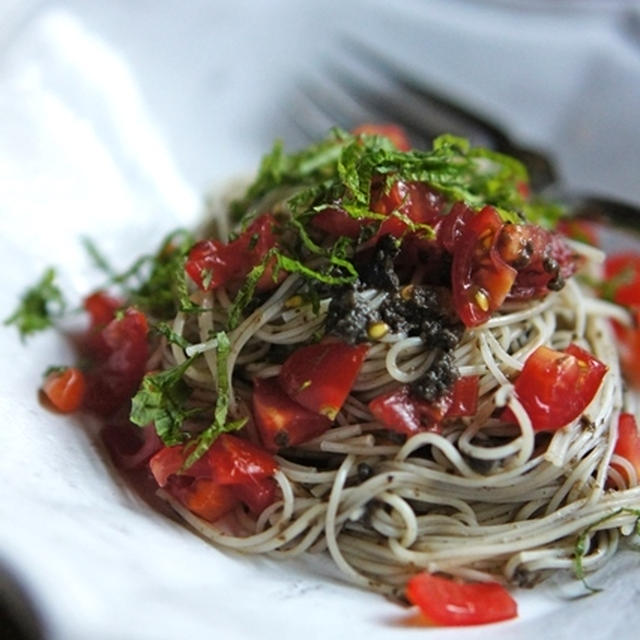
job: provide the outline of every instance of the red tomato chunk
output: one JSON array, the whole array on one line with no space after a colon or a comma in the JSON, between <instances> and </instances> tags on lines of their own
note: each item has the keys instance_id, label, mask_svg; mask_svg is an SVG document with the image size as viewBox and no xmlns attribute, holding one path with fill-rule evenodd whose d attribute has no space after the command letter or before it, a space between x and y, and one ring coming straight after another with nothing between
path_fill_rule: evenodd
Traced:
<instances>
[{"instance_id":1,"label":"red tomato chunk","mask_svg":"<svg viewBox=\"0 0 640 640\"><path fill-rule=\"evenodd\" d=\"M259 513L274 501L276 496L276 484L273 478L277 465L271 456L259 447L242 438L228 434L222 434L216 440L205 455L188 468L183 468L190 449L182 445L165 447L153 456L149 462L149 467L157 483L187 508L205 519L212 521L230 511L242 502L254 513Z\"/></svg>"},{"instance_id":2,"label":"red tomato chunk","mask_svg":"<svg viewBox=\"0 0 640 640\"><path fill-rule=\"evenodd\" d=\"M614 453L628 460L635 468L638 479L640 480L640 435L636 421L635 416L628 413L622 413L619 418L618 427L618 433ZM624 470L620 467L613 465L623 476L627 476Z\"/></svg>"},{"instance_id":3,"label":"red tomato chunk","mask_svg":"<svg viewBox=\"0 0 640 640\"><path fill-rule=\"evenodd\" d=\"M114 318L100 332L90 328L86 342L86 349L90 364L86 372L87 388L84 400L85 408L101 415L110 415L131 399L137 389L144 375L149 352L147 341L148 325L145 315L133 308L127 308L121 317Z\"/></svg>"},{"instance_id":4,"label":"red tomato chunk","mask_svg":"<svg viewBox=\"0 0 640 640\"><path fill-rule=\"evenodd\" d=\"M277 225L274 215L267 213L257 218L252 224L233 241L226 243L215 240L207 240L196 243L190 251L185 266L186 273L202 290L209 291L228 284L239 285L252 268L262 262L269 250L277 246L277 237L275 232ZM272 279L272 264L265 271L257 286L258 290L266 290L277 285Z\"/></svg>"},{"instance_id":5,"label":"red tomato chunk","mask_svg":"<svg viewBox=\"0 0 640 640\"><path fill-rule=\"evenodd\" d=\"M411 395L407 386L403 386L396 390L379 395L368 404L373 415L388 428L409 435L426 430L436 430L442 419L469 416L476 414L478 394L478 376L468 376L459 378L454 384L450 391L446 393L434 403L429 403Z\"/></svg>"},{"instance_id":6,"label":"red tomato chunk","mask_svg":"<svg viewBox=\"0 0 640 640\"><path fill-rule=\"evenodd\" d=\"M335 418L351 390L366 356L368 349L366 345L351 346L339 341L327 341L298 348L283 364L279 377L280 384L289 397L309 410L327 417L331 420Z\"/></svg>"},{"instance_id":7,"label":"red tomato chunk","mask_svg":"<svg viewBox=\"0 0 640 640\"><path fill-rule=\"evenodd\" d=\"M62 370L57 370L53 371L47 375L42 387L42 391L54 407L59 411L63 413L71 413L79 409L83 401L86 386L84 374L79 369L72 367L68 367Z\"/></svg>"},{"instance_id":8,"label":"red tomato chunk","mask_svg":"<svg viewBox=\"0 0 640 640\"><path fill-rule=\"evenodd\" d=\"M590 354L572 343L564 352L557 351L545 346L541 346L529 356L515 383L515 394L527 412L535 431L551 431L559 429L577 418L590 404L598 390L607 370L606 366ZM514 420L512 412L508 409L503 412L503 419Z\"/></svg>"},{"instance_id":9,"label":"red tomato chunk","mask_svg":"<svg viewBox=\"0 0 640 640\"><path fill-rule=\"evenodd\" d=\"M261 437L262 443L268 451L275 451L284 447L297 445L325 432L331 426L331 422L328 418L307 409L290 398L280 386L277 380L255 378L252 401L253 415Z\"/></svg>"},{"instance_id":10,"label":"red tomato chunk","mask_svg":"<svg viewBox=\"0 0 640 640\"><path fill-rule=\"evenodd\" d=\"M421 573L410 579L407 585L407 597L412 604L417 605L425 616L434 624L445 626L461 626L487 624L517 617L517 604L505 588L496 582L472 583L463 583L427 573Z\"/></svg>"}]
</instances>

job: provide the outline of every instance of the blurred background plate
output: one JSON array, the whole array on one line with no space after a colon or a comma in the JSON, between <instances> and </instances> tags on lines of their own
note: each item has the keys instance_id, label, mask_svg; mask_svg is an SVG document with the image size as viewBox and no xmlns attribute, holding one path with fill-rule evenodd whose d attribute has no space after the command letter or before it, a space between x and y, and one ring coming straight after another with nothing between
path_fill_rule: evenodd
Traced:
<instances>
[{"instance_id":1,"label":"blurred background plate","mask_svg":"<svg viewBox=\"0 0 640 640\"><path fill-rule=\"evenodd\" d=\"M341 0L249 2L189 1L5 2L0 7L0 264L2 268L0 307L6 317L23 289L55 263L71 299L76 300L99 281L80 243L81 236L91 236L119 267L148 251L173 227L196 224L203 210L204 195L238 174L250 173L277 136L294 148L305 141L292 119L300 80L320 72L326 60L339 57L344 34L375 44L414 74L482 113L497 118L521 142L552 150L567 184L639 203L640 15L636 2L514 2ZM19 623L31 620L28 636L65 640L158 640L207 635L228 639L257 637L304 638L336 637L399 638L415 635L404 611L385 600L343 584L322 561L279 562L220 553L140 498L110 467L93 435L92 425L43 411L35 393L44 368L71 360L70 349L57 335L43 335L22 346L11 328L0 329L0 421L0 555L3 602ZM571 591L557 583L532 593L518 593L522 616L514 622L480 629L422 631L433 638L495 639L553 637L632 638L640 621L637 603L640 568L637 555L624 555L592 580L606 590L587 599L570 600Z\"/></svg>"}]
</instances>

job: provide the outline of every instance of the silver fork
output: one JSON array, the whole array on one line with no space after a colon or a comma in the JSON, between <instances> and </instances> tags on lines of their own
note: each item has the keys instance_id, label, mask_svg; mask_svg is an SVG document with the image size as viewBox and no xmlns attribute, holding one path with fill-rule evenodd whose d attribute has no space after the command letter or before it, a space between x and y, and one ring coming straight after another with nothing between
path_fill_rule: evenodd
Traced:
<instances>
[{"instance_id":1,"label":"silver fork","mask_svg":"<svg viewBox=\"0 0 640 640\"><path fill-rule=\"evenodd\" d=\"M299 93L291 108L291 116L302 133L311 140L318 139L333 126L351 129L364 122L392 122L403 126L415 147L429 146L434 137L445 132L464 136L474 144L488 147L515 157L527 167L534 190L566 203L574 216L610 222L619 227L640 231L640 207L634 204L592 194L567 191L563 186L551 155L541 150L526 147L513 140L497 122L482 116L409 74L379 51L358 41L348 39L343 42L348 58L339 65L330 63L319 77L309 78L298 87Z\"/></svg>"}]
</instances>

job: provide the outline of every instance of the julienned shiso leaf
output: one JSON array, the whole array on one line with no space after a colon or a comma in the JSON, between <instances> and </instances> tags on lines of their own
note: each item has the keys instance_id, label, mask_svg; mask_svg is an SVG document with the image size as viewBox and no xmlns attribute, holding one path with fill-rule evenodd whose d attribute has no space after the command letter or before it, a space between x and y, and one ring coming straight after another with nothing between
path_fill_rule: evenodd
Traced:
<instances>
[{"instance_id":1,"label":"julienned shiso leaf","mask_svg":"<svg viewBox=\"0 0 640 640\"><path fill-rule=\"evenodd\" d=\"M612 520L617 517L624 514L630 515L636 518L634 526L636 535L640 537L640 509L635 509L622 507L598 520L580 534L576 541L574 549L574 572L577 578L582 581L585 587L592 592L597 592L601 590L588 584L585 577L583 564L583 560L588 551L588 545L591 534L602 524Z\"/></svg>"},{"instance_id":2,"label":"julienned shiso leaf","mask_svg":"<svg viewBox=\"0 0 640 640\"><path fill-rule=\"evenodd\" d=\"M521 189L528 179L525 167L514 158L488 149L471 147L466 139L448 135L437 138L430 150L399 151L387 140L381 136L361 135L356 136L335 128L328 138L299 152L288 154L284 153L281 143L277 143L271 153L265 157L255 180L243 198L233 204L232 209L236 220L251 211L251 205L273 190L286 185L297 185L297 191L287 198L287 206L294 216L306 215L316 207L339 201L342 208L355 218L365 217L375 219L377 215L368 209L373 175L385 178L389 187L396 180L423 181L453 200L462 201L475 208L489 204L496 207L504 221L521 222L530 215L531 221L551 227L561 212L557 206L526 200Z\"/></svg>"},{"instance_id":3,"label":"julienned shiso leaf","mask_svg":"<svg viewBox=\"0 0 640 640\"><path fill-rule=\"evenodd\" d=\"M64 314L66 307L66 302L61 290L55 281L56 275L54 268L48 268L38 282L26 290L22 296L19 304L13 313L4 321L4 325L16 325L22 340L36 333L52 326L55 320Z\"/></svg>"},{"instance_id":4,"label":"julienned shiso leaf","mask_svg":"<svg viewBox=\"0 0 640 640\"><path fill-rule=\"evenodd\" d=\"M217 397L212 424L202 432L188 445L192 448L183 466L187 468L203 456L219 435L241 429L247 423L247 418L227 422L229 406L229 383L228 358L230 351L230 342L226 333L221 331L216 334L216 363L217 385Z\"/></svg>"},{"instance_id":5,"label":"julienned shiso leaf","mask_svg":"<svg viewBox=\"0 0 640 640\"><path fill-rule=\"evenodd\" d=\"M185 441L186 435L182 429L183 423L187 418L202 414L202 410L197 408L187 409L185 406L191 391L183 378L186 371L193 362L196 356L192 356L180 364L170 369L155 373L147 374L143 379L139 389L132 399L130 419L134 424L143 427L153 423L160 439L168 446L180 444Z\"/></svg>"},{"instance_id":6,"label":"julienned shiso leaf","mask_svg":"<svg viewBox=\"0 0 640 640\"><path fill-rule=\"evenodd\" d=\"M84 246L97 267L107 275L107 286L115 285L121 289L129 304L134 305L157 318L168 319L174 316L177 311L191 312L201 310L190 299L184 266L187 254L194 241L193 235L184 229L177 229L163 239L157 251L153 254L142 256L123 272L118 273L101 253L91 239L83 238Z\"/></svg>"}]
</instances>

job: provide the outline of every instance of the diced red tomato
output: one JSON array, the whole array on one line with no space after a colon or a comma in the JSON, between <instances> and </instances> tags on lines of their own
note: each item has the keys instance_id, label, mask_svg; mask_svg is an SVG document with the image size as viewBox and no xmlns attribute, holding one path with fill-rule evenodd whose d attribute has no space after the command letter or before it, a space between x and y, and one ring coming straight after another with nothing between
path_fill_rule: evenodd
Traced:
<instances>
[{"instance_id":1,"label":"diced red tomato","mask_svg":"<svg viewBox=\"0 0 640 640\"><path fill-rule=\"evenodd\" d=\"M221 434L204 456L186 469L184 465L190 449L182 445L164 447L149 460L149 468L159 486L165 488L193 512L209 520L215 519L235 506L239 501L247 505L252 513L259 513L275 500L276 484L272 477L278 466L271 456L259 447L241 438L228 434Z\"/></svg>"},{"instance_id":2,"label":"diced red tomato","mask_svg":"<svg viewBox=\"0 0 640 640\"><path fill-rule=\"evenodd\" d=\"M411 395L408 386L403 386L395 390L378 396L369 403L369 408L374 416L388 428L409 435L426 430L438 430L439 423L444 419L474 415L477 409L478 389L478 376L469 376L458 378L449 392L444 394L435 403L429 403Z\"/></svg>"},{"instance_id":3,"label":"diced red tomato","mask_svg":"<svg viewBox=\"0 0 640 640\"><path fill-rule=\"evenodd\" d=\"M398 238L408 231L407 225L399 218L391 215L395 210L407 216L413 223L432 225L439 219L444 205L444 198L424 183L397 180L387 192L383 182L374 183L371 196L371 210L375 212L390 215L381 225L375 237L390 234Z\"/></svg>"},{"instance_id":4,"label":"diced red tomato","mask_svg":"<svg viewBox=\"0 0 640 640\"><path fill-rule=\"evenodd\" d=\"M254 515L258 515L275 501L277 483L271 476L251 483L233 485L233 493L241 502L245 504Z\"/></svg>"},{"instance_id":5,"label":"diced red tomato","mask_svg":"<svg viewBox=\"0 0 640 640\"><path fill-rule=\"evenodd\" d=\"M517 603L503 586L494 582L464 583L428 573L421 573L409 579L406 592L409 601L420 608L423 614L434 624L445 626L462 626L492 623L517 617Z\"/></svg>"},{"instance_id":6,"label":"diced red tomato","mask_svg":"<svg viewBox=\"0 0 640 640\"><path fill-rule=\"evenodd\" d=\"M616 321L612 322L614 330L616 335L621 364L626 379L630 385L637 389L640 389L640 308L634 308L633 313L634 321L632 326L624 326Z\"/></svg>"},{"instance_id":7,"label":"diced red tomato","mask_svg":"<svg viewBox=\"0 0 640 640\"><path fill-rule=\"evenodd\" d=\"M225 243L215 240L207 240L196 243L190 251L185 265L185 269L190 278L203 290L208 291L230 283L239 282L247 275L251 268L259 264L270 249L277 245L277 237L275 231L277 224L273 214L267 213L258 217L233 241ZM267 290L277 285L272 279L273 265L266 270L257 286L259 290Z\"/></svg>"},{"instance_id":8,"label":"diced red tomato","mask_svg":"<svg viewBox=\"0 0 640 640\"><path fill-rule=\"evenodd\" d=\"M398 125L389 123L365 123L355 128L352 133L355 135L367 134L365 135L378 135L388 138L399 151L410 151L411 145L404 129Z\"/></svg>"},{"instance_id":9,"label":"diced red tomato","mask_svg":"<svg viewBox=\"0 0 640 640\"><path fill-rule=\"evenodd\" d=\"M567 237L594 246L599 246L599 226L594 222L577 218L560 220L556 227L557 231Z\"/></svg>"},{"instance_id":10,"label":"diced red tomato","mask_svg":"<svg viewBox=\"0 0 640 640\"><path fill-rule=\"evenodd\" d=\"M325 432L331 425L331 421L327 418L302 406L290 398L275 379L267 379L255 378L252 402L254 418L263 444L268 451L276 451L284 447L297 445Z\"/></svg>"},{"instance_id":11,"label":"diced red tomato","mask_svg":"<svg viewBox=\"0 0 640 640\"><path fill-rule=\"evenodd\" d=\"M457 379L453 386L451 393L451 403L446 413L447 418L471 416L476 414L477 409L479 382L478 376L464 376Z\"/></svg>"},{"instance_id":12,"label":"diced red tomato","mask_svg":"<svg viewBox=\"0 0 640 640\"><path fill-rule=\"evenodd\" d=\"M608 256L606 260L604 270L605 286L614 289L610 295L613 301L621 305L632 306L636 306L640 305L640 253L626 252Z\"/></svg>"},{"instance_id":13,"label":"diced red tomato","mask_svg":"<svg viewBox=\"0 0 640 640\"><path fill-rule=\"evenodd\" d=\"M452 289L455 309L463 323L468 327L474 327L487 321L493 312L500 307L506 298L516 278L517 272L502 259L496 248L496 242L503 225L497 212L494 208L487 206L477 213L466 222L454 249L452 269Z\"/></svg>"},{"instance_id":14,"label":"diced red tomato","mask_svg":"<svg viewBox=\"0 0 640 640\"><path fill-rule=\"evenodd\" d=\"M113 461L117 468L126 470L142 468L148 463L151 457L162 449L164 445L158 436L154 424L141 428L127 421L126 423L110 423L103 428L100 435Z\"/></svg>"},{"instance_id":15,"label":"diced red tomato","mask_svg":"<svg viewBox=\"0 0 640 640\"><path fill-rule=\"evenodd\" d=\"M74 367L68 367L62 370L57 370L53 371L46 376L42 387L42 391L54 407L59 411L63 413L71 413L79 409L83 401L86 386L84 374L78 369Z\"/></svg>"},{"instance_id":16,"label":"diced red tomato","mask_svg":"<svg viewBox=\"0 0 640 640\"><path fill-rule=\"evenodd\" d=\"M103 291L96 291L84 300L84 308L90 314L92 328L102 328L112 320L115 316L116 311L123 306L122 302L118 299L109 295Z\"/></svg>"},{"instance_id":17,"label":"diced red tomato","mask_svg":"<svg viewBox=\"0 0 640 640\"><path fill-rule=\"evenodd\" d=\"M638 479L640 479L640 434L634 414L622 413L619 418L618 427L618 433L614 453L629 460L635 469ZM624 475L626 475L622 468L617 469ZM617 468L615 464L612 467Z\"/></svg>"},{"instance_id":18,"label":"diced red tomato","mask_svg":"<svg viewBox=\"0 0 640 640\"><path fill-rule=\"evenodd\" d=\"M272 476L278 467L272 456L261 448L244 439L228 434L222 434L215 441L207 453L212 479L222 485L234 485L257 482Z\"/></svg>"},{"instance_id":19,"label":"diced red tomato","mask_svg":"<svg viewBox=\"0 0 640 640\"><path fill-rule=\"evenodd\" d=\"M373 416L388 428L401 433L412 435L426 429L429 426L424 424L416 402L409 396L409 388L405 385L396 390L382 394L373 399L368 405Z\"/></svg>"},{"instance_id":20,"label":"diced red tomato","mask_svg":"<svg viewBox=\"0 0 640 640\"><path fill-rule=\"evenodd\" d=\"M457 246L469 221L474 217L475 213L469 206L462 202L456 202L446 216L443 216L437 229L437 242L452 255L455 251Z\"/></svg>"},{"instance_id":21,"label":"diced red tomato","mask_svg":"<svg viewBox=\"0 0 640 640\"><path fill-rule=\"evenodd\" d=\"M241 257L239 253L234 253L228 245L216 240L205 240L197 243L191 248L185 266L185 270L192 280L203 290L209 291L224 285L240 267L239 261Z\"/></svg>"},{"instance_id":22,"label":"diced red tomato","mask_svg":"<svg viewBox=\"0 0 640 640\"><path fill-rule=\"evenodd\" d=\"M173 446L165 447L156 453L149 461L149 468L157 483L161 487L165 487L170 476L178 473L184 464L185 458L182 444Z\"/></svg>"},{"instance_id":23,"label":"diced red tomato","mask_svg":"<svg viewBox=\"0 0 640 640\"><path fill-rule=\"evenodd\" d=\"M509 294L509 300L526 300L544 296L552 289L562 288L565 280L575 273L579 263L579 259L560 234L550 232L538 226L529 224L524 225L506 224L500 233L497 244L498 252L503 260L517 270L517 276Z\"/></svg>"},{"instance_id":24,"label":"diced red tomato","mask_svg":"<svg viewBox=\"0 0 640 640\"><path fill-rule=\"evenodd\" d=\"M287 358L280 371L279 380L284 391L295 401L310 410L325 416L333 421L350 392L368 351L367 345L351 346L339 341L326 341L319 343L300 347Z\"/></svg>"},{"instance_id":25,"label":"diced red tomato","mask_svg":"<svg viewBox=\"0 0 640 640\"><path fill-rule=\"evenodd\" d=\"M148 357L148 346L147 341L148 325L145 315L133 308L128 308L121 317L115 318L87 343L88 357L92 361L86 373L87 386L83 405L89 410L102 415L110 415L131 398L143 377Z\"/></svg>"},{"instance_id":26,"label":"diced red tomato","mask_svg":"<svg viewBox=\"0 0 640 640\"><path fill-rule=\"evenodd\" d=\"M239 499L234 492L233 488L221 485L207 478L198 478L185 487L179 484L175 486L169 485L167 489L168 493L181 502L189 511L210 522L214 522L234 509L239 504Z\"/></svg>"},{"instance_id":27,"label":"diced red tomato","mask_svg":"<svg viewBox=\"0 0 640 640\"><path fill-rule=\"evenodd\" d=\"M606 371L607 367L589 353L572 343L564 352L557 351L545 346L538 347L528 358L514 385L515 394L527 412L535 431L551 431L559 429L578 417L592 401L599 388ZM514 420L512 412L508 409L503 412L503 419Z\"/></svg>"},{"instance_id":28,"label":"diced red tomato","mask_svg":"<svg viewBox=\"0 0 640 640\"><path fill-rule=\"evenodd\" d=\"M333 207L322 210L315 214L311 220L311 226L333 236L344 236L352 238L357 238L361 232L362 226L362 222L352 217L345 211L337 207Z\"/></svg>"}]
</instances>

